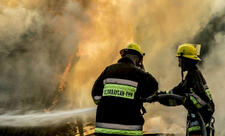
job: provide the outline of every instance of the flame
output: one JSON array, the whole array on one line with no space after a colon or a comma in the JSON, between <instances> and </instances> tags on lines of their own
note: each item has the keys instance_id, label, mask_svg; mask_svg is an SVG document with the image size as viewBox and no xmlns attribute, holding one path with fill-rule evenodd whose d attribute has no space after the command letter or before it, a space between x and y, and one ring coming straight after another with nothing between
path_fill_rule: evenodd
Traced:
<instances>
[{"instance_id":1,"label":"flame","mask_svg":"<svg viewBox=\"0 0 225 136\"><path fill-rule=\"evenodd\" d=\"M67 96L73 108L87 107L93 104L91 100L91 90L93 83L106 66L116 62L119 57L119 50L126 46L128 42L133 41L139 43L146 54L144 61L147 70L155 76L165 88L168 88L179 82L179 74L174 52L175 45L179 42L185 42L191 39L199 30L202 24L207 21L210 15L210 11L207 10L211 2L207 1L203 3L194 0L188 1L166 1L162 0L152 1L113 0L115 1L101 0L90 2L85 12L89 18L88 22L84 22L81 26L77 55L79 59L76 64L71 70L68 80L68 87ZM181 122L186 122L182 120L176 124L179 126L183 126ZM152 126L147 126L145 130L151 130ZM146 117L152 117L152 115L146 115ZM154 109L160 109L158 106ZM156 127L160 127L158 123ZM198 8L193 9L193 7L198 7Z\"/></svg>"},{"instance_id":2,"label":"flame","mask_svg":"<svg viewBox=\"0 0 225 136\"><path fill-rule=\"evenodd\" d=\"M127 43L134 40L134 33L133 24L127 24L128 18L124 18L123 15L120 15L120 6L119 1L113 1L101 0L97 2L90 2L90 7L86 9L86 13L90 18L89 23L84 23L81 27L81 33L78 46L78 50L76 54L79 58L78 62L77 62L75 67L71 71L69 78L68 89L69 90L68 95L70 101L72 106L78 107L82 107L85 105L91 105L88 101L79 101L73 98L78 97L85 100L90 99L90 96L85 93L78 93L81 92L85 92L91 88L91 84L93 84L93 79L103 70L106 65L108 65L118 59L119 55L119 50L123 48Z\"/></svg>"},{"instance_id":3,"label":"flame","mask_svg":"<svg viewBox=\"0 0 225 136\"><path fill-rule=\"evenodd\" d=\"M58 86L57 92L58 92L56 96L54 98L52 104L49 108L45 109L44 108L44 112L48 112L50 111L55 107L59 100L60 95L65 89L65 85L67 81L67 79L69 72L71 69L71 67L75 57L74 53L69 59L69 63L67 65L62 75L60 82Z\"/></svg>"},{"instance_id":4,"label":"flame","mask_svg":"<svg viewBox=\"0 0 225 136\"><path fill-rule=\"evenodd\" d=\"M199 30L201 21L204 21L210 15L202 17L203 13L208 12L205 7L207 7L209 2L204 3L202 8L195 10L195 14L191 15L192 9L191 7L198 5L200 2L187 1L189 2L179 2L179 3L161 0L157 1L145 1L117 0L112 1L104 0L100 0L96 1L90 1L89 5L85 11L89 18L88 22L84 22L81 26L77 55L79 59L75 66L71 70L71 74L69 75L68 90L67 94L70 101L75 107L91 105L90 103L85 100L91 99L89 94L94 81L99 74L103 71L106 66L116 62L119 57L119 50L126 46L127 43L131 41L138 42L146 53L145 62L147 63L146 68L148 70L150 66L153 71L158 71L160 66L162 71L168 71L167 67L162 65L167 65L176 64L176 60L165 61L163 57L157 57L161 54L167 54L167 58L170 56L174 56L172 49L174 45L177 41L183 41L192 37ZM169 66L170 70L174 72L174 67ZM176 81L175 80L172 75L170 81ZM170 87L173 82L170 85L168 82L164 83ZM190 23L190 18L192 18L192 23ZM201 20L198 19L202 16ZM183 12L176 12L181 11ZM80 99L73 99L78 98Z\"/></svg>"},{"instance_id":5,"label":"flame","mask_svg":"<svg viewBox=\"0 0 225 136\"><path fill-rule=\"evenodd\" d=\"M64 89L66 80L68 76L68 74L71 68L72 64L73 61L75 56L73 55L72 55L69 60L69 62L66 68L65 69L61 79L61 81L58 87L58 92L62 92Z\"/></svg>"}]
</instances>

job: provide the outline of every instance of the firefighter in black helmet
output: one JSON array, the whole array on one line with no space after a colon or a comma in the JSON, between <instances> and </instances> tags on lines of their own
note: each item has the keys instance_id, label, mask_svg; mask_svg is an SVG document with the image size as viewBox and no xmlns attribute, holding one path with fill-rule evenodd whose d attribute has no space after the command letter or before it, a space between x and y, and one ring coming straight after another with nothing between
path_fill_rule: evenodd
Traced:
<instances>
[{"instance_id":1,"label":"firefighter in black helmet","mask_svg":"<svg viewBox=\"0 0 225 136\"><path fill-rule=\"evenodd\" d=\"M177 86L171 90L167 92L159 92L162 93L175 94L179 95L186 96L186 100L184 106L188 109L189 112L187 118L187 136L201 136L201 131L200 124L199 120L194 112L196 109L201 115L205 123L207 132L207 135L210 136L210 131L214 131L213 130L209 128L213 128L211 121L213 117L212 116L214 112L214 102L213 102L211 94L206 82L202 74L196 65L200 60L198 56L196 48L193 44L190 44L186 43L188 44L183 44L178 47L177 54L180 68L181 66L182 78L182 82ZM160 100L159 102L162 104L169 106L174 106L179 105L182 103L178 103L174 100L170 99L166 100ZM184 72L187 71L187 73L185 77L185 79L183 79L183 72Z\"/></svg>"},{"instance_id":2,"label":"firefighter in black helmet","mask_svg":"<svg viewBox=\"0 0 225 136\"><path fill-rule=\"evenodd\" d=\"M154 77L150 74L144 71L144 67L142 63L144 54L141 50L139 45L134 43L130 43L125 49L120 50L121 57L116 64L113 64L105 68L105 69L98 78L95 83L92 90L92 95L94 102L98 105L97 108L96 123L95 134L100 136L105 135L130 135L139 136L143 135L142 128L144 121L142 114L143 112L143 103L140 98L146 98L156 93L158 89L158 84Z\"/></svg>"}]
</instances>

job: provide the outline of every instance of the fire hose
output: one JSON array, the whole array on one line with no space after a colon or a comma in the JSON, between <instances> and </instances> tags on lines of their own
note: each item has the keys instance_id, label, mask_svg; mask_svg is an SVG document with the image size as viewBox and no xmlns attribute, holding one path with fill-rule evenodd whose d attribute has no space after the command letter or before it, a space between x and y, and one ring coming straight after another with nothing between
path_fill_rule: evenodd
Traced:
<instances>
[{"instance_id":1,"label":"fire hose","mask_svg":"<svg viewBox=\"0 0 225 136\"><path fill-rule=\"evenodd\" d=\"M143 102L148 102L150 103L165 99L173 99L178 102L180 103L184 103L184 102L186 98L183 96L172 94L158 94L160 95L155 96L157 95L154 95L150 97L143 99ZM198 111L194 111L197 116L200 126L201 130L203 136L207 136L207 133L205 123L201 115ZM157 96L157 100L156 98Z\"/></svg>"}]
</instances>

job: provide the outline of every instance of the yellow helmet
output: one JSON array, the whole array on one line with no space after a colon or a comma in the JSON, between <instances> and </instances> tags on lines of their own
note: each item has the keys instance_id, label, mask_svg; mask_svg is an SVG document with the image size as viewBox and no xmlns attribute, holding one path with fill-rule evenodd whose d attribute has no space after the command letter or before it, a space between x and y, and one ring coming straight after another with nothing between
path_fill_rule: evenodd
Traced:
<instances>
[{"instance_id":1,"label":"yellow helmet","mask_svg":"<svg viewBox=\"0 0 225 136\"><path fill-rule=\"evenodd\" d=\"M175 56L179 57L183 57L195 60L200 60L198 61L202 60L198 57L197 51L194 45L195 44L183 43L185 44L181 44L178 48L177 51L177 55Z\"/></svg>"},{"instance_id":2,"label":"yellow helmet","mask_svg":"<svg viewBox=\"0 0 225 136\"><path fill-rule=\"evenodd\" d=\"M146 54L144 53L143 52L138 44L134 43L131 43L127 45L127 47L121 50L120 49L120 53L122 56L125 52L129 51L133 51L139 55L141 57L142 57Z\"/></svg>"}]
</instances>

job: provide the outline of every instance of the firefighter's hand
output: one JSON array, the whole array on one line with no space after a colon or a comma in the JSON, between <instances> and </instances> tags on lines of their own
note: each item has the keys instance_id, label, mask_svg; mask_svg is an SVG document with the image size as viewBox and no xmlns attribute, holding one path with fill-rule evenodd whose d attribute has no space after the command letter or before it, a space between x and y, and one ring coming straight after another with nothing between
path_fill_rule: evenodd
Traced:
<instances>
[{"instance_id":1,"label":"firefighter's hand","mask_svg":"<svg viewBox=\"0 0 225 136\"><path fill-rule=\"evenodd\" d=\"M140 67L141 69L145 71L145 66L144 68L143 62L141 62Z\"/></svg>"},{"instance_id":2,"label":"firefighter's hand","mask_svg":"<svg viewBox=\"0 0 225 136\"><path fill-rule=\"evenodd\" d=\"M138 67L144 71L145 71L145 68L143 64L143 59L141 60L140 61L137 65Z\"/></svg>"},{"instance_id":3,"label":"firefighter's hand","mask_svg":"<svg viewBox=\"0 0 225 136\"><path fill-rule=\"evenodd\" d=\"M163 94L167 94L166 91L161 91L157 92L157 95Z\"/></svg>"}]
</instances>

